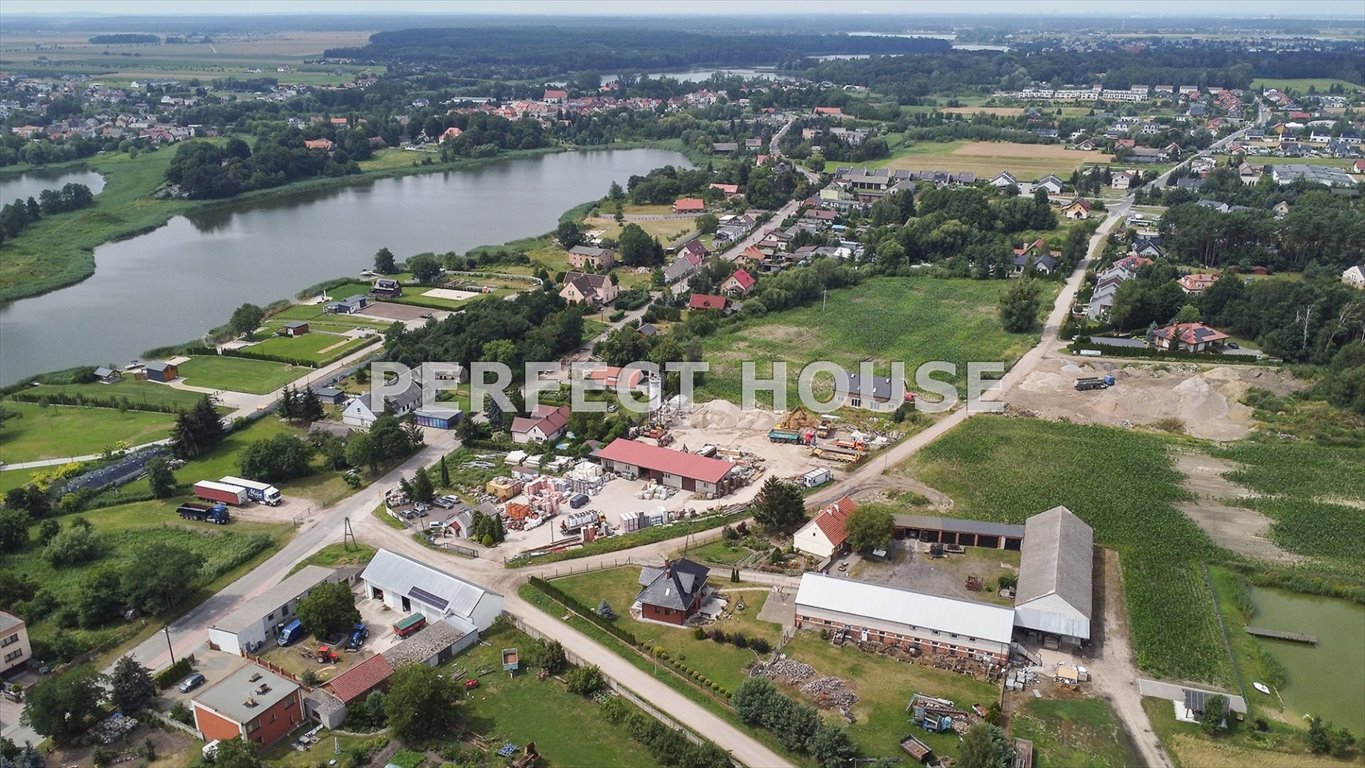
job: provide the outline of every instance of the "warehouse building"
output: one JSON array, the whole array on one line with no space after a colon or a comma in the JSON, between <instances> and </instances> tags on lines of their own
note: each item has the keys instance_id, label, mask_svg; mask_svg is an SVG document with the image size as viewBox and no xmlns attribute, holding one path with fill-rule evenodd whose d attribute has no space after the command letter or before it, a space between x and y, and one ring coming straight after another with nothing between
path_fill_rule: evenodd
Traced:
<instances>
[{"instance_id":1,"label":"warehouse building","mask_svg":"<svg viewBox=\"0 0 1365 768\"><path fill-rule=\"evenodd\" d=\"M1004 663L1009 658L1015 613L1008 608L939 596L820 574L806 573L802 577L795 601L795 627L802 628L839 630L850 632L856 641L873 641L905 648L916 648L923 653Z\"/></svg>"},{"instance_id":2,"label":"warehouse building","mask_svg":"<svg viewBox=\"0 0 1365 768\"><path fill-rule=\"evenodd\" d=\"M380 601L401 614L421 613L430 626L443 619L467 633L476 636L478 631L487 629L503 610L503 596L480 586L402 555L380 548L361 575L367 598Z\"/></svg>"},{"instance_id":3,"label":"warehouse building","mask_svg":"<svg viewBox=\"0 0 1365 768\"><path fill-rule=\"evenodd\" d=\"M1006 524L975 520L931 516L898 514L894 516L895 538L909 538L928 543L950 544L1020 551L1025 534L1025 525Z\"/></svg>"},{"instance_id":4,"label":"warehouse building","mask_svg":"<svg viewBox=\"0 0 1365 768\"><path fill-rule=\"evenodd\" d=\"M1015 607L1015 626L1058 637L1062 642L1078 645L1089 640L1093 601L1093 533L1092 528L1065 507L1059 506L1028 518L1025 527L1025 544L1022 550Z\"/></svg>"},{"instance_id":5,"label":"warehouse building","mask_svg":"<svg viewBox=\"0 0 1365 768\"><path fill-rule=\"evenodd\" d=\"M666 486L694 492L705 497L722 496L730 490L729 474L736 466L731 462L655 446L619 437L610 444L592 455L605 469L631 479L653 479Z\"/></svg>"},{"instance_id":6,"label":"warehouse building","mask_svg":"<svg viewBox=\"0 0 1365 768\"><path fill-rule=\"evenodd\" d=\"M232 654L255 653L268 641L273 641L282 627L296 617L297 604L315 587L325 582L346 580L346 572L310 565L272 587L262 594L248 601L219 621L208 628L209 647Z\"/></svg>"}]
</instances>

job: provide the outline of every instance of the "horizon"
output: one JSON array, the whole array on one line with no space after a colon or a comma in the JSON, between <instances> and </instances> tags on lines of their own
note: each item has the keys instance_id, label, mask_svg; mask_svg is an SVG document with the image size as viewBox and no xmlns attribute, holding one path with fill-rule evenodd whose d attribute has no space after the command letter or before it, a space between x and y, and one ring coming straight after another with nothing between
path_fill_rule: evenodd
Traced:
<instances>
[{"instance_id":1,"label":"horizon","mask_svg":"<svg viewBox=\"0 0 1365 768\"><path fill-rule=\"evenodd\" d=\"M1358 0L1304 0L1288 5L1278 0L1248 0L1194 4L1178 0L1110 0L1102 4L1078 0L1037 0L1026 5L1012 0L974 0L945 11L943 4L926 0L844 0L835 6L823 0L792 0L779 5L761 0L652 0L585 0L568 4L551 0L471 0L455 3L439 0L333 0L325 4L330 15L354 17L370 15L444 17L596 17L658 19L674 17L766 17L871 16L933 19L974 18L1102 17L1108 19L1172 19L1191 18L1328 20L1358 20L1365 27ZM286 16L311 14L321 3L316 0L240 0L225 4L166 0L6 0L2 16L74 19L96 19L145 16L200 17Z\"/></svg>"}]
</instances>

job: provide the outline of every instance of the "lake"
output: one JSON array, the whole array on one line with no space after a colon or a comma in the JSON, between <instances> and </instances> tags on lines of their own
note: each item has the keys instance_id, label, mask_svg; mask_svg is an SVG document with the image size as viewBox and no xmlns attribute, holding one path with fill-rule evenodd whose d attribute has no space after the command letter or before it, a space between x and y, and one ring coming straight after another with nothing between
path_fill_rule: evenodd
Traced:
<instances>
[{"instance_id":1,"label":"lake","mask_svg":"<svg viewBox=\"0 0 1365 768\"><path fill-rule=\"evenodd\" d=\"M177 216L154 232L96 248L96 274L77 285L0 307L0 383L7 384L33 374L85 364L126 363L148 349L188 341L226 322L235 308L246 301L263 306L333 277L354 276L372 264L375 251L386 246L400 259L425 251L460 251L552 231L564 210L605 194L613 180L624 186L630 177L664 165L691 166L681 153L649 149L570 152L497 162L478 168L366 181L339 188L289 193L258 201L227 204L187 216Z\"/></svg>"},{"instance_id":2,"label":"lake","mask_svg":"<svg viewBox=\"0 0 1365 768\"><path fill-rule=\"evenodd\" d=\"M12 202L17 198L37 197L45 189L58 190L67 183L84 184L96 195L103 189L105 181L103 176L92 171L82 170L71 171L47 169L30 171L23 174L0 177L0 205Z\"/></svg>"},{"instance_id":3,"label":"lake","mask_svg":"<svg viewBox=\"0 0 1365 768\"><path fill-rule=\"evenodd\" d=\"M1257 612L1249 624L1256 627L1314 634L1320 639L1317 646L1262 638L1256 638L1288 670L1288 682L1280 692L1291 720L1310 712L1347 729L1358 735L1365 731L1365 607L1345 600L1313 597L1281 590L1251 587L1251 596ZM1248 688L1247 696L1268 698Z\"/></svg>"}]
</instances>

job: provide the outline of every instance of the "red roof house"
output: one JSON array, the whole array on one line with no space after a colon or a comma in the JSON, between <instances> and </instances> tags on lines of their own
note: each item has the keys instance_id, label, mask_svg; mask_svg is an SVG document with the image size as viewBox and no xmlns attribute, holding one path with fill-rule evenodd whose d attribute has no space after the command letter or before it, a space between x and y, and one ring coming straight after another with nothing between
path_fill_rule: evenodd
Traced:
<instances>
[{"instance_id":1,"label":"red roof house","mask_svg":"<svg viewBox=\"0 0 1365 768\"><path fill-rule=\"evenodd\" d=\"M823 508L793 536L793 543L796 549L822 559L826 559L843 550L846 544L848 520L857 506L849 496L845 496L836 502Z\"/></svg>"},{"instance_id":2,"label":"red roof house","mask_svg":"<svg viewBox=\"0 0 1365 768\"><path fill-rule=\"evenodd\" d=\"M691 310L725 310L728 301L726 297L721 296L693 293L690 298L688 308Z\"/></svg>"},{"instance_id":3,"label":"red roof house","mask_svg":"<svg viewBox=\"0 0 1365 768\"><path fill-rule=\"evenodd\" d=\"M673 206L673 212L676 214L699 214L705 211L705 204L703 200L699 198L681 198L676 200Z\"/></svg>"},{"instance_id":4,"label":"red roof house","mask_svg":"<svg viewBox=\"0 0 1365 768\"><path fill-rule=\"evenodd\" d=\"M718 286L722 293L729 297L742 296L747 296L752 290L755 284L755 279L745 269L739 269Z\"/></svg>"},{"instance_id":5,"label":"red roof house","mask_svg":"<svg viewBox=\"0 0 1365 768\"><path fill-rule=\"evenodd\" d=\"M738 194L738 185L717 183L711 183L708 187L721 191L727 198Z\"/></svg>"}]
</instances>

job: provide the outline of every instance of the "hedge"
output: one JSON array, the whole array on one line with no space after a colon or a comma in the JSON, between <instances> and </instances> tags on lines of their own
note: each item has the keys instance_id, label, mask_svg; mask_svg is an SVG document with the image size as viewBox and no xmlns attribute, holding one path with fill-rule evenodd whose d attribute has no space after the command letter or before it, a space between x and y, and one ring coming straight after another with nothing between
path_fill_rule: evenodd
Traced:
<instances>
[{"instance_id":1,"label":"hedge","mask_svg":"<svg viewBox=\"0 0 1365 768\"><path fill-rule=\"evenodd\" d=\"M154 674L154 679L159 688L163 690L174 685L193 671L191 660L187 657L177 660L174 664Z\"/></svg>"},{"instance_id":2,"label":"hedge","mask_svg":"<svg viewBox=\"0 0 1365 768\"><path fill-rule=\"evenodd\" d=\"M91 397L79 392L73 393L57 392L40 390L19 392L10 395L10 399L22 402L41 403L45 402L60 405L94 407L164 413L179 413L183 410L166 403L135 402L127 398L113 397Z\"/></svg>"},{"instance_id":3,"label":"hedge","mask_svg":"<svg viewBox=\"0 0 1365 768\"><path fill-rule=\"evenodd\" d=\"M1233 355L1217 353L1198 353L1182 351L1167 351L1150 348L1125 347L1108 345L1091 341L1082 336L1070 345L1070 351L1075 354L1082 350L1093 350L1117 357L1140 358L1149 358L1161 360L1183 360L1213 362L1228 364L1256 364L1260 362L1254 357L1246 355Z\"/></svg>"},{"instance_id":4,"label":"hedge","mask_svg":"<svg viewBox=\"0 0 1365 768\"><path fill-rule=\"evenodd\" d=\"M621 629L613 623L606 620L597 613L546 580L533 576L527 581L530 585L544 593L551 598L618 639L634 647L639 647L640 643L633 634Z\"/></svg>"}]
</instances>

